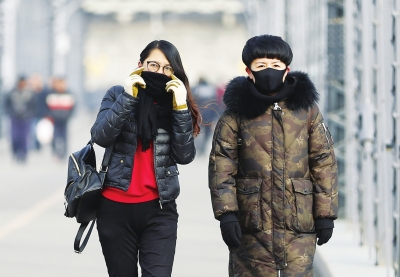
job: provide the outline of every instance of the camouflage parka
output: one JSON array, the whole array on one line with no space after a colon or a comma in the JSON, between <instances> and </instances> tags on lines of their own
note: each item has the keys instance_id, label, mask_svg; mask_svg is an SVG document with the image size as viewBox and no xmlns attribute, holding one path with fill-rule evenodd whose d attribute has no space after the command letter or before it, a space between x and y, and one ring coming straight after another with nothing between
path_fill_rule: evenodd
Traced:
<instances>
[{"instance_id":1,"label":"camouflage parka","mask_svg":"<svg viewBox=\"0 0 400 277\"><path fill-rule=\"evenodd\" d=\"M243 77L237 77L228 84L224 97L226 109L220 118L215 129L209 161L209 184L214 214L217 219L224 213L233 212L237 215L243 233L253 234L255 238L247 248L249 252L244 254L253 263L265 264L276 269L284 269L287 265L288 254L291 250L290 242L300 234L314 232L314 220L318 218L337 218L338 203L337 180L337 166L333 148L332 138L317 104L319 96L307 74L300 72L288 73L284 84L291 87L291 92L282 100L276 103L258 99L250 91L250 86L254 86L250 79ZM311 250L309 265L311 268L315 247L315 233L313 236ZM260 276L243 274L233 276Z\"/></svg>"}]
</instances>

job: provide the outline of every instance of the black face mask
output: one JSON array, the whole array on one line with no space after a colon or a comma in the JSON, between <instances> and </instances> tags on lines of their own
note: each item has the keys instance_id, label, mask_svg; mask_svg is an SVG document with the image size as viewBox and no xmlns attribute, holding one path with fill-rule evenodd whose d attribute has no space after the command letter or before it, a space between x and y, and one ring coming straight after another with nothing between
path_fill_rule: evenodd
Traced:
<instances>
[{"instance_id":1,"label":"black face mask","mask_svg":"<svg viewBox=\"0 0 400 277\"><path fill-rule=\"evenodd\" d=\"M276 92L282 87L283 83L282 78L283 80L283 77L286 72L286 68L283 70L278 70L270 68L269 68L258 71L251 71L253 75L255 78L255 86L260 93L265 94L270 94Z\"/></svg>"},{"instance_id":2,"label":"black face mask","mask_svg":"<svg viewBox=\"0 0 400 277\"><path fill-rule=\"evenodd\" d=\"M156 73L148 71L142 71L141 76L145 82L146 86L145 93L148 94L153 97L155 101L172 98L171 97L169 92L168 94L165 89L167 81L171 81L171 78L163 74Z\"/></svg>"}]
</instances>

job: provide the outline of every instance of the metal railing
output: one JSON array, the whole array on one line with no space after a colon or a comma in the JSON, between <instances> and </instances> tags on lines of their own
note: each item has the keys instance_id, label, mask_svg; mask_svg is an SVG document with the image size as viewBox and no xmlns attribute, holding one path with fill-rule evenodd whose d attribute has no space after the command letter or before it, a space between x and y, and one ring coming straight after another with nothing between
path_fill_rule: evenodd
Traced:
<instances>
[{"instance_id":1,"label":"metal railing","mask_svg":"<svg viewBox=\"0 0 400 277\"><path fill-rule=\"evenodd\" d=\"M346 216L355 226L359 236L360 243L369 246L375 264L385 265L387 269L387 276L399 276L399 205L399 166L399 141L399 122L398 117L399 109L398 96L400 92L396 84L400 77L398 68L399 54L400 50L397 41L400 29L400 20L398 16L400 0L386 1L373 0L369 1L353 0L345 0L345 21L346 41L345 45L346 87L346 192Z\"/></svg>"}]
</instances>

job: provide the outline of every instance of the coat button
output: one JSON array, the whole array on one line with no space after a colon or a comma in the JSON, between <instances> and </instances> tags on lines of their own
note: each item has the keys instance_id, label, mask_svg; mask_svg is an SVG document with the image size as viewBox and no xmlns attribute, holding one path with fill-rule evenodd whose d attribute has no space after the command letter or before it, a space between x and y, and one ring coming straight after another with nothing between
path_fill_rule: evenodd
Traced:
<instances>
[{"instance_id":1,"label":"coat button","mask_svg":"<svg viewBox=\"0 0 400 277\"><path fill-rule=\"evenodd\" d=\"M306 189L305 187L304 192L307 193L308 191L307 187Z\"/></svg>"},{"instance_id":2,"label":"coat button","mask_svg":"<svg viewBox=\"0 0 400 277\"><path fill-rule=\"evenodd\" d=\"M167 171L167 174L170 174L170 171Z\"/></svg>"},{"instance_id":3,"label":"coat button","mask_svg":"<svg viewBox=\"0 0 400 277\"><path fill-rule=\"evenodd\" d=\"M123 163L124 161L125 160L121 160L120 163Z\"/></svg>"}]
</instances>

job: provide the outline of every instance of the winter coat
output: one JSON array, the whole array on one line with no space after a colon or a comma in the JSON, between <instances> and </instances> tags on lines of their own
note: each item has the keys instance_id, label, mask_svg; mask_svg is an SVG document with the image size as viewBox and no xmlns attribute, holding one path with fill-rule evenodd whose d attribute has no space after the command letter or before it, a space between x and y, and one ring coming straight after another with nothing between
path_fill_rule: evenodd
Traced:
<instances>
[{"instance_id":1,"label":"winter coat","mask_svg":"<svg viewBox=\"0 0 400 277\"><path fill-rule=\"evenodd\" d=\"M22 90L14 89L5 97L5 109L8 115L12 118L23 120L31 120L33 117L35 109L35 105L34 92L30 90L26 89Z\"/></svg>"},{"instance_id":2,"label":"winter coat","mask_svg":"<svg viewBox=\"0 0 400 277\"><path fill-rule=\"evenodd\" d=\"M238 77L232 80L227 87L224 97L226 110L216 125L209 163L209 183L214 214L217 219L224 213L231 212L237 213L242 232L252 234L252 240L243 253L252 262L283 270L287 264L288 251L298 251L290 245L290 241L300 234L314 232L314 220L318 218L337 218L338 203L337 180L337 166L333 148L333 141L317 105L318 94L313 84L305 73L295 72L288 74L286 81L295 88L287 97L278 103L274 103L258 99L249 92L250 80L244 77ZM315 237L310 240L296 240L301 243L311 241L312 256L315 249ZM241 276L268 276L270 275L243 275ZM242 241L241 245L247 244Z\"/></svg>"},{"instance_id":3,"label":"winter coat","mask_svg":"<svg viewBox=\"0 0 400 277\"><path fill-rule=\"evenodd\" d=\"M35 118L40 119L49 115L49 108L46 102L46 99L49 93L47 89L43 89L43 90L35 92L35 110L34 114Z\"/></svg>"},{"instance_id":4,"label":"winter coat","mask_svg":"<svg viewBox=\"0 0 400 277\"><path fill-rule=\"evenodd\" d=\"M131 181L132 171L135 153L137 149L138 130L135 114L138 99L127 94L122 86L114 86L108 90L104 97L96 120L91 130L92 140L97 144L108 149L105 151L110 151L110 146L114 145L112 152L109 168L105 178L105 186L114 187L127 191ZM165 130L158 128L158 134L153 142L154 152L154 156L155 176L161 203L166 203L176 199L180 191L178 178L179 172L176 164L187 164L194 160L195 152L192 124L192 119L189 110L172 110L172 132L169 133Z\"/></svg>"}]
</instances>

